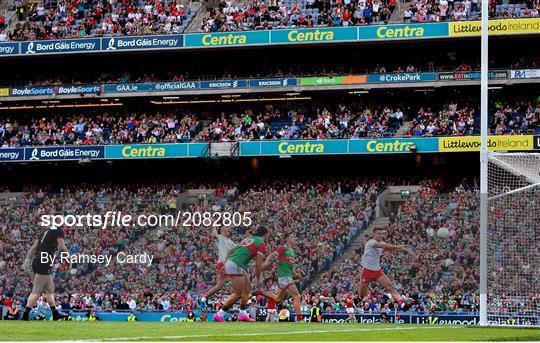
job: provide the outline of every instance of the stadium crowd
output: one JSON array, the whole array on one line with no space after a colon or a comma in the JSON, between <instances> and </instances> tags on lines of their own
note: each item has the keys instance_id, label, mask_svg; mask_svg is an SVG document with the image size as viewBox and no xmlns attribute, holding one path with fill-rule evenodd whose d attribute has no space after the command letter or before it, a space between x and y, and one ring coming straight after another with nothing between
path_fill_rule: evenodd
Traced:
<instances>
[{"instance_id":1,"label":"stadium crowd","mask_svg":"<svg viewBox=\"0 0 540 343\"><path fill-rule=\"evenodd\" d=\"M214 268L216 256L213 239L206 228L199 226L164 225L157 227L135 227L129 230L90 228L64 228L70 253L88 252L112 255L122 250L127 253L145 250L154 255L155 261L151 266L139 264L128 265L62 264L54 273L59 305L65 309L98 309L108 311L115 309L164 310L182 310L198 308L202 305L198 297L215 282ZM298 282L305 286L312 277L328 267L331 261L341 254L356 235L366 228L374 213L375 198L384 187L384 182L376 180L341 180L263 183L239 194L235 184L218 186L211 196L191 205L190 211L251 211L253 224L269 226L268 252L281 243L280 236L291 231L297 235L299 267ZM28 192L16 199L4 200L1 208L0 231L6 239L0 244L1 258L0 295L16 305L22 305L29 292L30 278L19 269L20 251L26 250L38 234L39 228L29 224L43 213L51 211L58 213L101 213L108 210L129 210L133 213L174 213L181 187L142 188L134 192L119 188L96 188L78 189L57 194L39 192ZM250 228L234 227L232 240L238 242ZM217 308L223 292L207 303L210 308ZM275 282L275 269L268 271L268 282Z\"/></svg>"},{"instance_id":2,"label":"stadium crowd","mask_svg":"<svg viewBox=\"0 0 540 343\"><path fill-rule=\"evenodd\" d=\"M479 124L478 111L469 105L460 106L455 102L451 102L443 106L442 110L437 112L428 107L427 108L421 107L415 117L410 121L405 135L414 137L421 136L456 136L471 135L479 132ZM490 128L492 134L501 135L505 135L524 134L534 132L538 132L540 128L540 103L533 101L528 102L518 101L513 104L508 103L504 103L497 101L494 105L494 109L490 115L491 119Z\"/></svg>"},{"instance_id":3,"label":"stadium crowd","mask_svg":"<svg viewBox=\"0 0 540 343\"><path fill-rule=\"evenodd\" d=\"M90 1L68 0L60 1L51 6L33 0L28 2L16 1L15 11L18 21L12 33L6 30L0 31L0 41L34 40L89 37L108 35L131 35L174 34L183 33L195 15L194 11L175 0L167 1L144 1L134 0L115 3L95 0ZM328 0L259 0L235 4L230 1L222 0L203 20L199 31L214 32L291 28L332 27L388 23L393 11L397 4L397 0L366 0L337 2ZM476 0L457 1L453 0L415 0L405 9L403 20L407 23L416 23L448 21L478 20L480 16L480 1ZM505 19L538 17L540 12L540 0L527 0L521 3L509 4L507 0L500 1L492 0L490 4L490 18Z\"/></svg>"},{"instance_id":4,"label":"stadium crowd","mask_svg":"<svg viewBox=\"0 0 540 343\"><path fill-rule=\"evenodd\" d=\"M128 144L137 143L220 142L228 141L287 139L336 139L381 138L395 135L398 129L410 118L403 136L453 136L472 135L478 132L478 112L470 105L460 105L456 102L449 102L438 111L429 107L421 106L414 117L397 106L382 105L353 107L340 104L334 107L322 107L311 110L301 107L286 106L278 107L269 104L257 111L248 107L242 112L227 114L223 112L216 118L204 117L188 112L161 114L119 114L108 113L67 116L60 115L49 118L20 117L0 119L0 147L56 145ZM491 130L495 134L523 134L538 131L540 127L540 105L535 102L517 102L513 103L496 102L493 106Z\"/></svg>"},{"instance_id":5,"label":"stadium crowd","mask_svg":"<svg viewBox=\"0 0 540 343\"><path fill-rule=\"evenodd\" d=\"M537 235L538 211L540 207L540 191L538 187L527 188L517 192L500 196L512 189L530 186L532 184L531 179L515 177L499 166L492 166L491 172L498 175L495 182L491 183L489 192L490 196L500 195L491 202L488 222L491 236L488 242L488 251L492 254L493 258L489 260L489 267L493 272L488 274L488 282L490 286L488 294L488 306L493 313L523 312L537 314L540 307L540 288L535 281L540 279L540 270L534 267L540 260ZM510 263L515 268L507 268ZM529 214L524 216L523 212Z\"/></svg>"},{"instance_id":6,"label":"stadium crowd","mask_svg":"<svg viewBox=\"0 0 540 343\"><path fill-rule=\"evenodd\" d=\"M431 0L414 0L407 7L404 13L403 20L406 23L418 23L450 21L481 20L481 1L477 0L466 0L462 1L452 0L443 0L439 1ZM508 0L502 1L494 0L490 0L489 11L489 19L504 19L531 18L540 16L540 1L536 0L528 0L521 2L514 2L510 4Z\"/></svg>"},{"instance_id":7,"label":"stadium crowd","mask_svg":"<svg viewBox=\"0 0 540 343\"><path fill-rule=\"evenodd\" d=\"M384 229L388 232L386 242L391 244L406 245L420 257L410 259L401 253L385 252L381 265L400 293L417 300L413 308L419 311L478 311L479 247L472 243L478 240L478 196L476 184L469 185L465 182L450 193L442 193L442 184L436 180L424 184L417 197L402 203L396 213L391 213L389 225ZM363 247L359 247L335 269L320 275L305 294L308 298L320 294L326 299L330 298L329 308L340 305L333 305L332 298L343 300L349 294L357 294L361 278L356 267L361 264ZM366 311L386 311L391 305L384 289L377 286L364 298L355 297L354 301L357 307ZM440 228L446 228L449 232L449 238L440 238L437 233Z\"/></svg>"},{"instance_id":8,"label":"stadium crowd","mask_svg":"<svg viewBox=\"0 0 540 343\"><path fill-rule=\"evenodd\" d=\"M234 5L229 1L222 0L217 7L210 13L209 17L203 20L201 30L206 32L248 30L280 29L287 28L311 28L316 27L362 25L384 23L389 20L392 11L396 5L396 0L383 1L379 0L369 1L362 0L357 3L349 1L341 2L335 2L327 0L308 0L292 1L288 0L282 1L271 0L267 2L263 1L255 1L238 5Z\"/></svg>"},{"instance_id":9,"label":"stadium crowd","mask_svg":"<svg viewBox=\"0 0 540 343\"><path fill-rule=\"evenodd\" d=\"M183 32L195 14L181 2L173 1L139 1L135 0L116 2L100 1L94 0L90 1L68 0L58 1L56 7L47 7L41 3L32 0L28 2L18 1L16 5L17 18L19 21L12 32L4 32L2 39L15 41L26 40L38 40L76 38L110 35L129 35L176 34Z\"/></svg>"},{"instance_id":10,"label":"stadium crowd","mask_svg":"<svg viewBox=\"0 0 540 343\"><path fill-rule=\"evenodd\" d=\"M393 133L403 122L403 114L399 107L395 109L388 106L380 108L361 108L355 111L344 105L338 105L336 109L323 108L317 109L312 112L301 109L280 109L269 105L257 114L248 109L241 113L223 114L217 119L199 119L196 115L189 113L160 115L131 114L123 117L105 113L97 115L65 117L61 116L51 119L42 118L16 119L8 119L0 120L0 146L5 147L15 146L56 145L74 144L78 145L140 143L161 143L252 140L259 139L308 139L382 137Z\"/></svg>"},{"instance_id":11,"label":"stadium crowd","mask_svg":"<svg viewBox=\"0 0 540 343\"><path fill-rule=\"evenodd\" d=\"M384 312L393 310L394 306L385 291L374 284L366 297L358 297L359 269L363 247L353 250L348 249L355 238L366 229L374 215L378 196L384 188L397 180L341 178L282 181L264 181L241 192L235 183L170 185L160 184L145 187L95 186L79 186L53 193L30 188L25 192L0 201L0 232L4 238L0 244L0 305L15 309L23 307L31 285L31 275L21 272L21 251L26 251L40 231L34 224L43 213L102 213L115 210L135 214L175 214L179 195L186 189L214 189L187 208L190 212L202 211L251 212L253 225L263 225L271 229L266 241L268 254L281 244L285 233L295 233L296 255L295 280L302 292L302 312L315 306L332 313L343 313L351 300L358 313ZM166 311L217 310L230 290L228 286L205 302L200 298L214 284L216 255L213 238L208 229L201 226L162 225L157 227L134 227L125 230L83 227L63 229L70 254L85 252L109 255L122 251L128 254L144 250L154 255L153 265L137 264L120 266L114 263L107 267L101 264L56 264L54 273L58 309L69 310L122 311ZM478 311L479 246L474 243L478 241L478 181L464 180L450 192L443 179L420 181L421 189L412 198L404 200L390 216L385 241L392 244L405 245L416 253L414 258L388 252L383 255L382 267L402 295L415 300L412 310L423 312L442 311L452 313ZM492 240L493 266L497 272L493 276L490 306L494 312L505 311L511 306L522 311L534 311L539 301L538 295L532 294L529 300L513 297L528 288L526 282L533 282L537 276L529 263L537 250L524 234L518 243L508 238ZM509 220L520 222L514 211L495 208L491 217L494 228ZM499 265L510 258L510 253L521 264L525 278L507 273ZM264 271L262 287L276 291L277 276L275 263ZM536 193L530 196L514 197L503 201L519 202L531 210L536 209ZM231 239L237 242L250 233L250 226L233 227ZM254 291L249 307L266 306L266 300ZM46 313L48 305L41 299L37 312ZM535 230L528 222L522 225L525 231ZM329 270L329 266L339 257L344 258ZM444 229L449 236L439 234Z\"/></svg>"}]
</instances>

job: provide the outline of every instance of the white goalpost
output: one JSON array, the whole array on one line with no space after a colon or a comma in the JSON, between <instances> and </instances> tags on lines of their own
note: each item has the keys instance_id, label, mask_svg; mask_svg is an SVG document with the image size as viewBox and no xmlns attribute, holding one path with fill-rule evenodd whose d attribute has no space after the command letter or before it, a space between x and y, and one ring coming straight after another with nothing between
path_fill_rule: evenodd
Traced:
<instances>
[{"instance_id":1,"label":"white goalpost","mask_svg":"<svg viewBox=\"0 0 540 343\"><path fill-rule=\"evenodd\" d=\"M484 326L488 325L487 312L487 272L488 268L487 255L487 222L488 216L487 211L488 173L488 77L488 16L489 0L482 0L481 5L481 26L482 28L481 39L481 121L480 173L480 325Z\"/></svg>"}]
</instances>

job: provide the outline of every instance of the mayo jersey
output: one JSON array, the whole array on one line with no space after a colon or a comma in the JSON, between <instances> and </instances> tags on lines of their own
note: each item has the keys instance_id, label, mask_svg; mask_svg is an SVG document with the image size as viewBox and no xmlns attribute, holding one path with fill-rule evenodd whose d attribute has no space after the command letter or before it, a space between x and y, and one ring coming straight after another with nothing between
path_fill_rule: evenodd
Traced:
<instances>
[{"instance_id":1,"label":"mayo jersey","mask_svg":"<svg viewBox=\"0 0 540 343\"><path fill-rule=\"evenodd\" d=\"M241 268L247 268L248 263L256 257L259 252L264 255L265 251L265 244L263 238L258 236L253 236L248 238L243 239L241 243L237 246L231 255L229 259Z\"/></svg>"},{"instance_id":2,"label":"mayo jersey","mask_svg":"<svg viewBox=\"0 0 540 343\"><path fill-rule=\"evenodd\" d=\"M236 247L236 244L230 239L222 235L217 235L215 243L216 248L218 252L218 262L224 262L226 258L227 254L229 250Z\"/></svg>"},{"instance_id":3,"label":"mayo jersey","mask_svg":"<svg viewBox=\"0 0 540 343\"><path fill-rule=\"evenodd\" d=\"M378 242L374 239L370 239L365 245L364 251L361 263L364 268L371 270L380 270L380 259L384 249L380 248L376 248L372 246Z\"/></svg>"}]
</instances>

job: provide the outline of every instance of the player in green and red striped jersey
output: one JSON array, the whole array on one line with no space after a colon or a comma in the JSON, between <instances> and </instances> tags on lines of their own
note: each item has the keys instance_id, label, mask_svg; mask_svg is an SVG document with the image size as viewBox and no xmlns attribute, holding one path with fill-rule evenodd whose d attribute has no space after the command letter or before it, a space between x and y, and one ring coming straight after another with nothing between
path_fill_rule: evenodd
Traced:
<instances>
[{"instance_id":1,"label":"player in green and red striped jersey","mask_svg":"<svg viewBox=\"0 0 540 343\"><path fill-rule=\"evenodd\" d=\"M229 251L225 264L225 272L230 279L232 284L233 292L226 302L218 312L214 314L214 320L220 322L225 322L225 312L232 307L236 301L240 300L240 312L238 316L239 321L253 322L255 319L250 318L246 311L251 289L251 285L249 277L246 271L248 264L251 260L255 259L255 274L258 284L260 277L264 258L265 248L264 237L267 233L267 229L261 226L256 231L253 236L244 239L234 248Z\"/></svg>"},{"instance_id":2,"label":"player in green and red striped jersey","mask_svg":"<svg viewBox=\"0 0 540 343\"><path fill-rule=\"evenodd\" d=\"M263 266L269 265L271 261L277 257L278 261L278 285L280 289L279 293L276 295L270 292L265 291L261 291L262 295L277 302L281 302L288 293L293 299L293 308L295 312L297 321L302 321L300 302L300 294L294 282L294 264L296 263L295 254L293 248L295 240L294 234L290 233L284 234L285 245L280 246L268 256Z\"/></svg>"}]
</instances>

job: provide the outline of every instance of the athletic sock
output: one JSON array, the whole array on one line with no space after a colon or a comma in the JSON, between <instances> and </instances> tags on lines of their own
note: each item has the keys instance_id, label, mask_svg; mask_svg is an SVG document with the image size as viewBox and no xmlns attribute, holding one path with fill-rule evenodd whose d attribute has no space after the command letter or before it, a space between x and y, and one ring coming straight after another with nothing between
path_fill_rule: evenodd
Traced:
<instances>
[{"instance_id":1,"label":"athletic sock","mask_svg":"<svg viewBox=\"0 0 540 343\"><path fill-rule=\"evenodd\" d=\"M241 315L247 315L247 311L245 310L240 310L239 313Z\"/></svg>"},{"instance_id":2,"label":"athletic sock","mask_svg":"<svg viewBox=\"0 0 540 343\"><path fill-rule=\"evenodd\" d=\"M219 316L223 317L224 315L225 317L225 313L226 313L223 309L222 307L218 312Z\"/></svg>"},{"instance_id":3,"label":"athletic sock","mask_svg":"<svg viewBox=\"0 0 540 343\"><path fill-rule=\"evenodd\" d=\"M303 319L301 313L296 313L296 320L298 321L302 321Z\"/></svg>"},{"instance_id":4,"label":"athletic sock","mask_svg":"<svg viewBox=\"0 0 540 343\"><path fill-rule=\"evenodd\" d=\"M22 320L27 320L25 321L29 320L29 315L32 309L31 307L26 307L24 312L22 316Z\"/></svg>"}]
</instances>

